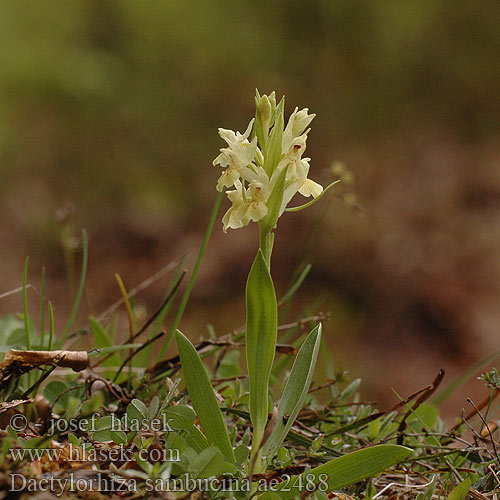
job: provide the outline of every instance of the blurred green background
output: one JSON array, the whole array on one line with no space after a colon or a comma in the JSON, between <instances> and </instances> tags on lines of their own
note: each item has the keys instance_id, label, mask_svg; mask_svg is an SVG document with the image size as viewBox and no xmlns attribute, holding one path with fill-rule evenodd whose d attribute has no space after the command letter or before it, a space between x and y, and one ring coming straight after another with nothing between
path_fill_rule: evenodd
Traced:
<instances>
[{"instance_id":1,"label":"blurred green background","mask_svg":"<svg viewBox=\"0 0 500 500\"><path fill-rule=\"evenodd\" d=\"M86 227L90 236L90 262L86 308L99 313L120 296L113 275L119 271L129 289L185 253L195 254L213 202L219 170L210 164L223 144L217 134L217 127L243 131L254 111L254 91L285 93L287 115L297 105L317 114L309 136L307 156L312 157L310 177L326 185L332 178L328 168L333 161L344 161L357 178L354 188L361 210L347 206L339 192L307 211L285 216L279 226L273 268L278 290L283 292L305 251L314 268L289 317L298 319L312 304L332 316L325 329L336 364L365 379L365 393L372 399L392 398L389 386L403 392L429 382L441 366L452 375L498 345L500 282L500 6L499 2L455 0L383 0L247 1L221 2L109 0L4 0L0 5L0 254L1 292L19 286L24 255L31 255L30 280L37 286L42 265L47 265L47 292L57 305L56 318L61 326L69 308L60 230L71 236ZM219 219L183 328L194 339L205 333L209 321L222 334L244 321L243 287L256 245L255 227L222 233ZM160 280L138 298L150 311L158 304L166 285ZM1 313L21 310L20 296L0 300ZM37 292L32 290L30 299L36 304Z\"/></svg>"}]
</instances>

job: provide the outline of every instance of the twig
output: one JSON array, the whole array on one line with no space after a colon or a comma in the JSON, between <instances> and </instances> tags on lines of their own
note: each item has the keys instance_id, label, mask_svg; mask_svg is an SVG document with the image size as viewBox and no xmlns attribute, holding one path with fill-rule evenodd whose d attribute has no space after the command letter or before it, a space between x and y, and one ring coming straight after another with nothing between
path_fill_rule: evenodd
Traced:
<instances>
[{"instance_id":1,"label":"twig","mask_svg":"<svg viewBox=\"0 0 500 500\"><path fill-rule=\"evenodd\" d=\"M500 393L500 391L495 391L495 392L492 397L491 394L484 399L483 399L479 405L477 405L477 409L481 410L485 407L489 405ZM450 431L454 431L458 429L464 422L465 424L465 419L469 420L477 414L477 410L475 409L469 412L465 417L462 414L462 421L454 425L450 430Z\"/></svg>"},{"instance_id":2,"label":"twig","mask_svg":"<svg viewBox=\"0 0 500 500\"><path fill-rule=\"evenodd\" d=\"M397 444L402 445L404 438L404 432L406 428L406 421L409 416L424 402L433 394L443 380L445 374L444 370L441 369L438 374L433 381L424 391L418 398L412 408L409 409L402 419L399 425L398 429L398 433Z\"/></svg>"},{"instance_id":3,"label":"twig","mask_svg":"<svg viewBox=\"0 0 500 500\"><path fill-rule=\"evenodd\" d=\"M500 463L500 460L497 452L496 445L491 432L490 428L481 413L477 408L473 401L469 398L467 400L474 408L484 424L485 425L492 443L493 449L497 462L498 463Z\"/></svg>"}]
</instances>

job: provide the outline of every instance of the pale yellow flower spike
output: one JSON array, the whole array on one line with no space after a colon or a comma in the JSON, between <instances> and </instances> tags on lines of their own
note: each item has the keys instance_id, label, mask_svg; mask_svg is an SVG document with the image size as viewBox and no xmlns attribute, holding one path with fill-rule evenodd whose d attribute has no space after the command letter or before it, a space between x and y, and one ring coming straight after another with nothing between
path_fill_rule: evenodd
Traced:
<instances>
[{"instance_id":1,"label":"pale yellow flower spike","mask_svg":"<svg viewBox=\"0 0 500 500\"><path fill-rule=\"evenodd\" d=\"M284 187L280 195L281 207L278 215L282 214L291 200L297 192L303 196L317 198L321 196L324 187L308 178L310 158L302 158L306 148L307 134L311 131L308 127L315 116L306 108L299 111L296 107L278 138L282 143L273 141L274 154L279 159L269 167L266 155L270 155L271 135L282 119L275 115L273 124L269 122L271 111L276 110L276 101L274 93L268 96L257 97L257 123L253 118L243 134L219 127L219 135L227 143L212 164L220 166L224 169L217 183L217 190L222 191L226 188L236 187L225 192L232 204L222 218L224 233L230 228L235 229L248 225L250 221L259 222L269 214L269 200L275 191L276 182L282 172L287 168ZM280 113L274 113L281 117L283 112L281 107ZM276 152L276 147L281 148L281 156L280 151ZM249 141L253 131L254 138Z\"/></svg>"}]
</instances>

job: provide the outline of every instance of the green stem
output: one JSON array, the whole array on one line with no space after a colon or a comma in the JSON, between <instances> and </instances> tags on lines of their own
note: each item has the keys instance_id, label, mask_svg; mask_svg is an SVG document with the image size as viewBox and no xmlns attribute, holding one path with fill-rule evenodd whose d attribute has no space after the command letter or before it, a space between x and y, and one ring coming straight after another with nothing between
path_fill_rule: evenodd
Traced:
<instances>
[{"instance_id":1,"label":"green stem","mask_svg":"<svg viewBox=\"0 0 500 500\"><path fill-rule=\"evenodd\" d=\"M82 231L82 263L81 274L79 283L77 291L68 320L63 331L60 342L62 347L72 326L78 314L80 303L83 293L87 269L88 257L88 242L87 233L84 228Z\"/></svg>"},{"instance_id":2,"label":"green stem","mask_svg":"<svg viewBox=\"0 0 500 500\"><path fill-rule=\"evenodd\" d=\"M41 277L41 288L40 311L40 326L41 342L40 340L41 350L45 348L44 342L45 332L45 310L46 308L45 291L46 268L43 267Z\"/></svg>"},{"instance_id":3,"label":"green stem","mask_svg":"<svg viewBox=\"0 0 500 500\"><path fill-rule=\"evenodd\" d=\"M271 230L266 230L259 226L260 242L259 246L263 253L268 269L270 269L271 256L272 252L273 242L273 235Z\"/></svg>"}]
</instances>

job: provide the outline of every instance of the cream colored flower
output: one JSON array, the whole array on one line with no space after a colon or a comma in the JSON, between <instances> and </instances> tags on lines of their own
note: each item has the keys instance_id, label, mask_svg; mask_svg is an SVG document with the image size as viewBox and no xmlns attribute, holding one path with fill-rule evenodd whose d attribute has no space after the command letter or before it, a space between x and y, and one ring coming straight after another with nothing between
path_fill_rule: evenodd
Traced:
<instances>
[{"instance_id":1,"label":"cream colored flower","mask_svg":"<svg viewBox=\"0 0 500 500\"><path fill-rule=\"evenodd\" d=\"M220 153L213 162L214 165L219 165L226 169L218 180L217 188L220 192L225 187L230 187L235 185L235 181L239 179L243 172L252 162L256 156L257 144L257 140L256 136L251 142L248 141L252 128L254 120L252 118L246 130L243 134L230 130L219 128L219 136L224 139L229 147L222 148Z\"/></svg>"},{"instance_id":2,"label":"cream colored flower","mask_svg":"<svg viewBox=\"0 0 500 500\"><path fill-rule=\"evenodd\" d=\"M245 204L242 210L242 215L241 217L243 225L247 225L251 221L257 222L265 217L268 212L268 208L266 204L269 194L267 185L255 180L251 182L247 191L247 195L248 199Z\"/></svg>"},{"instance_id":3,"label":"cream colored flower","mask_svg":"<svg viewBox=\"0 0 500 500\"><path fill-rule=\"evenodd\" d=\"M315 198L319 196L323 192L323 187L318 183L310 179L306 178L303 182L302 186L299 188L298 192L302 195L306 197L314 196L312 197Z\"/></svg>"},{"instance_id":4,"label":"cream colored flower","mask_svg":"<svg viewBox=\"0 0 500 500\"><path fill-rule=\"evenodd\" d=\"M258 222L265 218L269 211L269 197L281 196L281 192L275 189L276 183L285 169L287 168L284 188L281 200L280 216L297 192L303 196L317 198L323 191L323 187L308 178L310 158L302 158L306 148L307 136L310 130L307 128L315 116L305 108L299 111L296 107L284 128L281 144L273 145L274 152L269 152L269 137L249 140L254 124L253 118L243 134L220 128L219 136L226 141L227 147L221 149L213 164L221 166L224 170L217 183L217 190L222 191L226 188L234 186L234 190L226 191L231 205L223 217L223 228L225 233L228 228L236 229L247 225L250 221ZM269 107L276 108L275 101L271 102L265 95L256 100L258 110L257 115L260 134L269 134L269 124L261 123L264 118L268 119ZM267 173L264 167L269 168L262 153L276 155L281 145L281 159L278 164L272 167L272 172ZM263 151L258 146L257 141L264 141ZM282 104L279 113L284 113ZM275 120L274 126L282 121Z\"/></svg>"},{"instance_id":5,"label":"cream colored flower","mask_svg":"<svg viewBox=\"0 0 500 500\"><path fill-rule=\"evenodd\" d=\"M314 114L308 115L308 108L305 108L299 111L297 106L294 111L291 115L283 133L282 143L283 151L286 152L288 151L294 139L301 135L306 129L316 115Z\"/></svg>"},{"instance_id":6,"label":"cream colored flower","mask_svg":"<svg viewBox=\"0 0 500 500\"><path fill-rule=\"evenodd\" d=\"M223 231L226 232L228 228L237 229L243 226L243 223L241 217L241 210L244 204L243 191L242 184L240 181L236 181L235 184L236 189L226 192L228 199L232 202L232 206L228 209L224 215L222 220L223 224Z\"/></svg>"}]
</instances>

